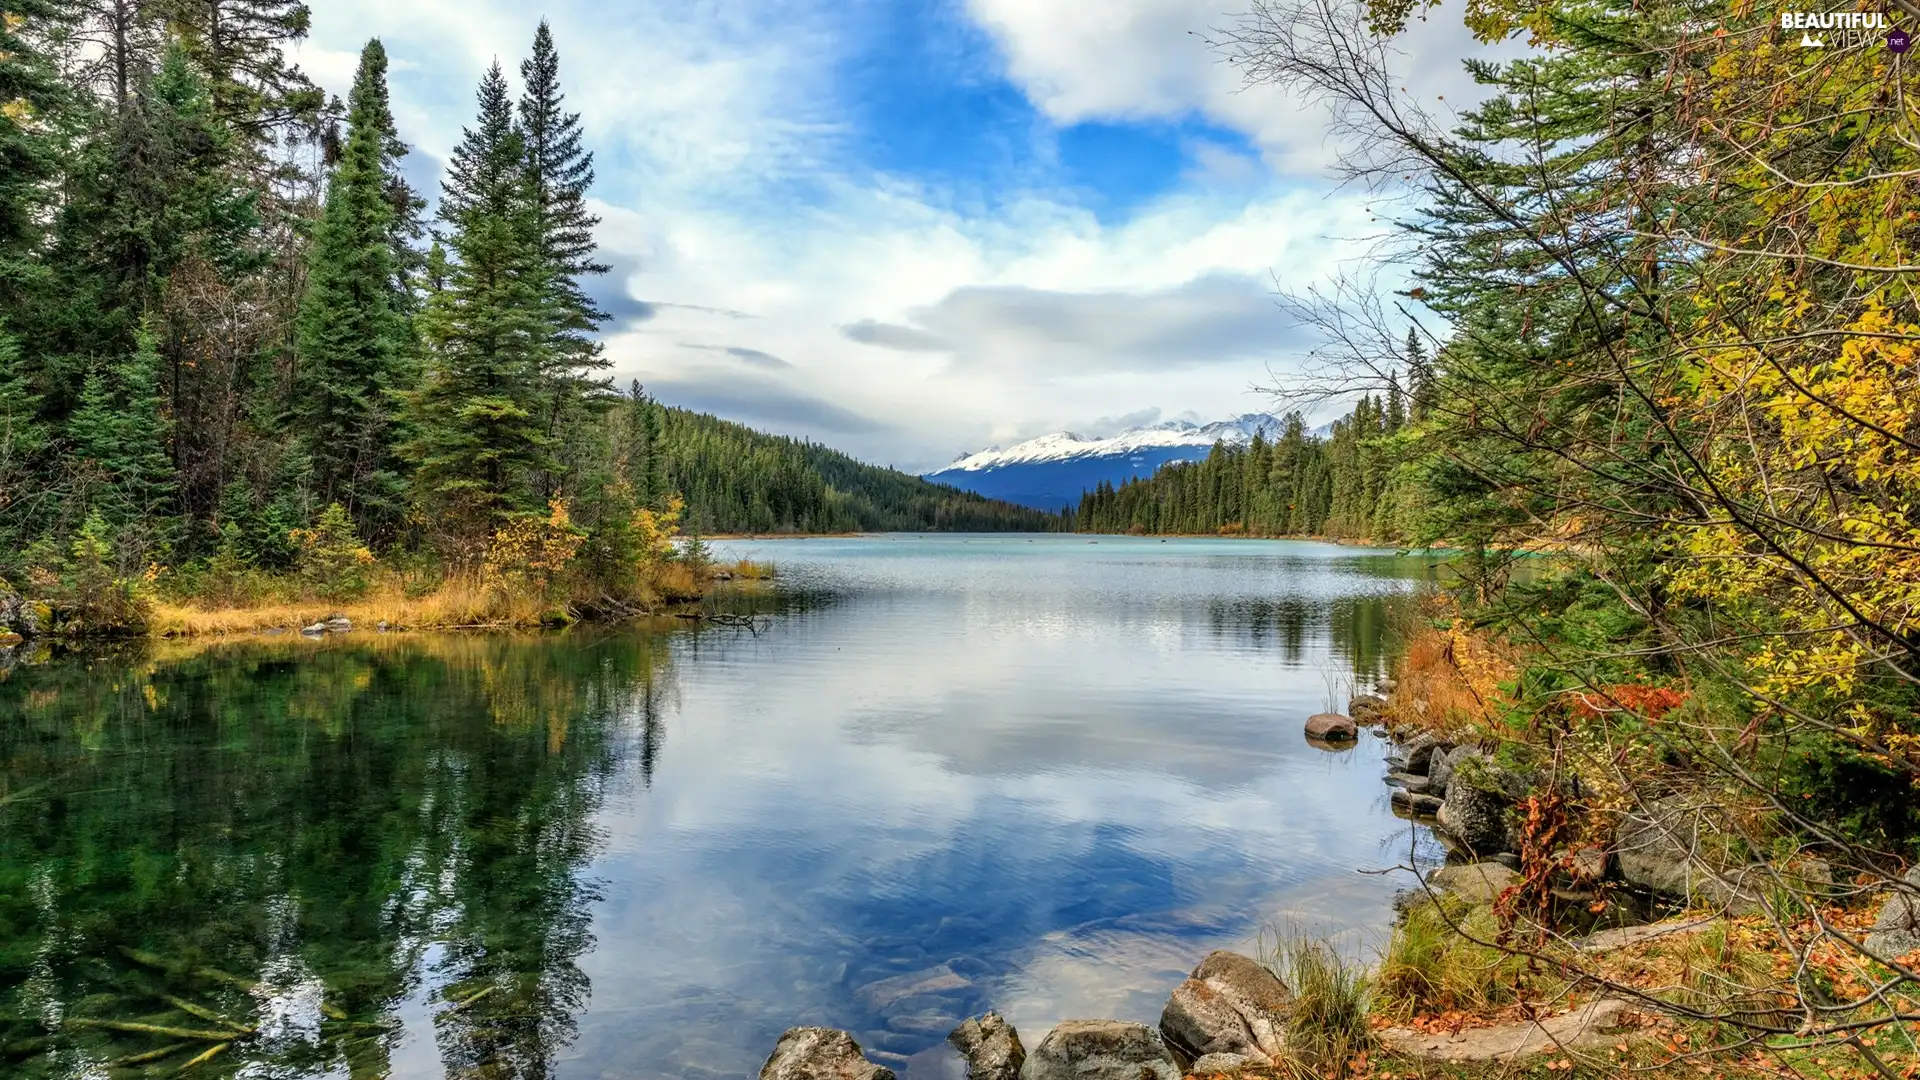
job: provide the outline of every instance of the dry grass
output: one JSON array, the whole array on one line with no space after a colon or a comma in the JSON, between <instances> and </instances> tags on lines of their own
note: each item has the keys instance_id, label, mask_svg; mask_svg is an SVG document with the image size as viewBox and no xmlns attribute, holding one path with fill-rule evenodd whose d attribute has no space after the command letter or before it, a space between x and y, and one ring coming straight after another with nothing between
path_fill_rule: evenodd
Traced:
<instances>
[{"instance_id":1,"label":"dry grass","mask_svg":"<svg viewBox=\"0 0 1920 1080\"><path fill-rule=\"evenodd\" d=\"M1437 619L1411 632L1396 672L1396 689L1392 696L1391 717L1394 724L1429 730L1457 739L1493 726L1499 713L1510 703L1500 685L1513 678L1518 669L1516 651L1508 644L1471 629L1456 615L1444 627L1436 625Z\"/></svg>"}]
</instances>

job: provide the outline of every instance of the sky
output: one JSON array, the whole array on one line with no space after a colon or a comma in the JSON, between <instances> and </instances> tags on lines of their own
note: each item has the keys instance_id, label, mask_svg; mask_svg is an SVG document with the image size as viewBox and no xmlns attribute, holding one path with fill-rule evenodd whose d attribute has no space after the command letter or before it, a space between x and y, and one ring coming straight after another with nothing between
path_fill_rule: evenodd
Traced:
<instances>
[{"instance_id":1,"label":"sky","mask_svg":"<svg viewBox=\"0 0 1920 1080\"><path fill-rule=\"evenodd\" d=\"M579 112L598 175L590 194L608 275L588 285L611 315L604 346L620 385L637 378L660 400L831 445L867 460L922 472L970 451L1064 429L1094 436L1165 419L1213 420L1273 406L1258 390L1312 346L1276 303L1277 289L1302 290L1356 265L1378 233L1362 194L1332 182L1323 114L1269 87L1246 87L1203 37L1233 20L1244 0L553 0L544 7L508 0L313 0L312 33L295 58L321 84L344 98L361 45L375 35L387 46L395 120L412 147L406 170L429 193L474 110L477 81L496 58L514 83L540 17L551 21L569 107ZM1450 8L1439 9L1400 43L1412 92L1435 100L1469 87L1458 61L1476 48Z\"/></svg>"}]
</instances>

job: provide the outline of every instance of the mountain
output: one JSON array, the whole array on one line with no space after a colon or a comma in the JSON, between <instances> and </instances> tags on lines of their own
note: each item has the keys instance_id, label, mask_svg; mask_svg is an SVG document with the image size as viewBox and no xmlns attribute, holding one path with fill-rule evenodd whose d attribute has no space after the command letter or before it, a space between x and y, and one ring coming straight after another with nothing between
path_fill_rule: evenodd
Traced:
<instances>
[{"instance_id":1,"label":"mountain","mask_svg":"<svg viewBox=\"0 0 1920 1080\"><path fill-rule=\"evenodd\" d=\"M1233 419L1200 425L1179 420L1132 428L1107 438L1088 438L1068 431L1048 434L1003 449L994 447L963 456L943 468L926 474L926 478L988 497L1052 512L1077 505L1083 492L1094 488L1102 479L1117 486L1130 478L1151 476L1164 463L1204 459L1216 443L1238 446L1248 444L1256 431L1264 430L1270 440L1282 428L1283 420L1270 414L1248 413Z\"/></svg>"},{"instance_id":2,"label":"mountain","mask_svg":"<svg viewBox=\"0 0 1920 1080\"><path fill-rule=\"evenodd\" d=\"M1061 519L892 469L865 464L837 451L808 441L763 433L740 424L679 407L660 407L659 453L666 483L686 497L686 522L698 531L726 533L896 531L1047 531L1060 528Z\"/></svg>"}]
</instances>

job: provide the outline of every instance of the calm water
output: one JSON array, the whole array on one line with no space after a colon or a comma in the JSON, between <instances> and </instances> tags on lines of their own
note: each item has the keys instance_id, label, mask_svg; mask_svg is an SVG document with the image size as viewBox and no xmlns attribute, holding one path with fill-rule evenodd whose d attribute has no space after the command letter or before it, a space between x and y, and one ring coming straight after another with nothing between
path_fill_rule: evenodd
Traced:
<instances>
[{"instance_id":1,"label":"calm water","mask_svg":"<svg viewBox=\"0 0 1920 1080\"><path fill-rule=\"evenodd\" d=\"M842 1026L912 1079L959 1075L942 1039L959 1017L997 1007L1033 1042L1058 1018L1102 1015L1153 1022L1171 987L1211 947L1252 947L1263 928L1294 923L1357 943L1386 923L1395 879L1355 872L1404 861L1417 834L1389 814L1377 742L1332 755L1302 743L1301 720L1384 672L1387 613L1425 577L1423 561L1306 543L901 536L718 544L777 565L783 582L765 630L578 631L551 636L349 635L320 643L267 637L209 648L17 666L0 681L0 1073L27 1078L172 1074L228 1022L253 1032L194 1070L210 1077L751 1077L787 1025ZM107 1070L106 1063L178 1044L159 1064Z\"/></svg>"}]
</instances>

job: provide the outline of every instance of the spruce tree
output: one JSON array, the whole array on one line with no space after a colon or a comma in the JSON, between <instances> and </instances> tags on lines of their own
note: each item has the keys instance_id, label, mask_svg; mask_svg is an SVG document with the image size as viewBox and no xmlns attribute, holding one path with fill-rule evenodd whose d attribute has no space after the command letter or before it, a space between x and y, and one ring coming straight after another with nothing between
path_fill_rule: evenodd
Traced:
<instances>
[{"instance_id":1,"label":"spruce tree","mask_svg":"<svg viewBox=\"0 0 1920 1080\"><path fill-rule=\"evenodd\" d=\"M36 465L49 440L39 417L40 399L26 373L18 339L7 331L4 322L0 322L0 542L15 551L33 523L25 515L22 501L44 486L36 481Z\"/></svg>"},{"instance_id":2,"label":"spruce tree","mask_svg":"<svg viewBox=\"0 0 1920 1080\"><path fill-rule=\"evenodd\" d=\"M119 526L145 521L163 523L172 517L176 478L169 446L172 425L164 410L160 382L161 361L156 336L144 322L136 332L135 350L115 362L89 374L81 392L81 404L69 421L67 435L78 456L91 467L94 478L103 483L95 501L109 521Z\"/></svg>"},{"instance_id":3,"label":"spruce tree","mask_svg":"<svg viewBox=\"0 0 1920 1080\"><path fill-rule=\"evenodd\" d=\"M388 465L385 441L391 392L400 389L400 364L408 333L404 317L395 307L392 213L383 158L385 138L392 128L384 90L386 55L376 39L365 46L350 99L349 134L327 192L325 208L313 235L306 290L297 325L297 364L289 418L313 466L317 504L342 503L366 535L382 535L397 518L397 477Z\"/></svg>"},{"instance_id":4,"label":"spruce tree","mask_svg":"<svg viewBox=\"0 0 1920 1080\"><path fill-rule=\"evenodd\" d=\"M208 81L213 110L234 129L262 144L273 131L316 124L325 103L323 94L297 66L286 61L285 48L304 39L311 26L311 12L304 0L157 0L171 28Z\"/></svg>"},{"instance_id":5,"label":"spruce tree","mask_svg":"<svg viewBox=\"0 0 1920 1080\"><path fill-rule=\"evenodd\" d=\"M430 297L422 323L429 352L422 384L408 396L413 430L405 452L417 465L416 496L454 534L448 538L464 550L510 514L533 507L533 476L551 466L540 381L550 352L551 326L547 318L546 265L541 253L524 164L525 142L515 125L505 80L497 62L481 81L477 124L466 130L450 161L440 206L452 254L446 287Z\"/></svg>"},{"instance_id":6,"label":"spruce tree","mask_svg":"<svg viewBox=\"0 0 1920 1080\"><path fill-rule=\"evenodd\" d=\"M572 404L597 387L591 374L608 366L599 342L592 336L607 317L582 290L581 277L606 273L610 267L597 261L593 229L599 220L586 209L585 195L594 178L592 154L582 146L579 114L566 112L559 74L559 59L547 21L540 21L530 57L520 67L524 88L519 104L519 126L525 141L527 180L546 277L545 297L552 337L547 369L542 373L549 399L547 422L551 433Z\"/></svg>"}]
</instances>

